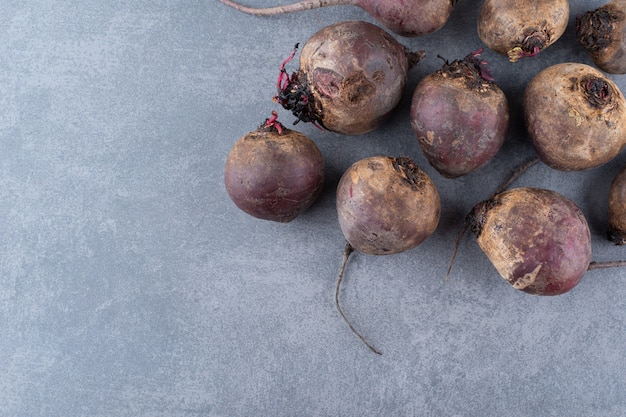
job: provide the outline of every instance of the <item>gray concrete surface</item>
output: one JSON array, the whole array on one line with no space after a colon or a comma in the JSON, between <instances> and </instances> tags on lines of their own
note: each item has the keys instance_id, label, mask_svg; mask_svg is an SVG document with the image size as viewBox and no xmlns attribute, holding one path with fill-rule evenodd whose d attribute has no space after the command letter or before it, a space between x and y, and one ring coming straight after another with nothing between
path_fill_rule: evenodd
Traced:
<instances>
[{"instance_id":1,"label":"gray concrete surface","mask_svg":"<svg viewBox=\"0 0 626 417\"><path fill-rule=\"evenodd\" d=\"M457 59L482 46L475 29L479 1L460 0L446 28L424 38L399 38L407 47L427 50L426 59L411 71L405 97L391 120L376 132L348 138L301 123L297 128L315 140L326 159L327 184L319 201L289 225L260 221L238 210L226 195L222 176L226 155L236 140L262 122L277 105L271 102L278 66L296 42L303 42L324 25L348 19L372 20L357 7L340 7L270 18L246 16L213 1L6 0L0 3L0 416L626 416L626 273L622 270L592 271L571 293L548 299L517 292L501 279L469 235L463 241L449 281L443 279L463 217L475 203L488 196L515 165L534 155L521 123L521 96L526 82L542 68L561 61L591 62L574 38L574 16L604 3L600 1L571 1L571 22L563 39L536 58L513 64L487 50L483 55L511 102L513 123L504 148L482 171L454 180L443 179L426 162L407 122L410 95L417 82L447 59ZM334 288L344 243L334 209L334 188L342 172L355 160L377 154L410 156L432 176L442 195L443 213L438 231L419 248L394 256L352 256L341 295L346 313L383 355L375 356L349 331L334 307ZM605 166L586 172L562 173L537 165L515 184L552 188L580 204L590 223L595 260L625 259L626 249L613 246L605 238L608 184L626 160L623 154ZM625 76L612 76L621 88L626 89ZM289 125L292 116L280 109L281 119Z\"/></svg>"}]
</instances>

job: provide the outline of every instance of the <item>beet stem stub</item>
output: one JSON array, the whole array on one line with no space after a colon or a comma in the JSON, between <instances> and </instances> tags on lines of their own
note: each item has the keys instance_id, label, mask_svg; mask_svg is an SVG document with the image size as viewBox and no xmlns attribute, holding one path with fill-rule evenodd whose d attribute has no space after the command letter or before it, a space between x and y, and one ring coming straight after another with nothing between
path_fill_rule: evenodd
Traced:
<instances>
[{"instance_id":1,"label":"beet stem stub","mask_svg":"<svg viewBox=\"0 0 626 417\"><path fill-rule=\"evenodd\" d=\"M272 116L266 119L264 123L259 126L258 130L268 132L274 131L281 135L285 133L286 129L278 120L278 115L276 111L272 111Z\"/></svg>"},{"instance_id":2,"label":"beet stem stub","mask_svg":"<svg viewBox=\"0 0 626 417\"><path fill-rule=\"evenodd\" d=\"M481 235L486 219L486 215L492 208L496 207L501 204L499 197L499 195L495 195L495 196L477 204L466 217L465 221L467 225L477 238Z\"/></svg>"},{"instance_id":3,"label":"beet stem stub","mask_svg":"<svg viewBox=\"0 0 626 417\"><path fill-rule=\"evenodd\" d=\"M480 54L484 51L480 49L459 60L455 60L450 63L446 60L440 71L444 74L453 78L464 78L468 87L480 91L498 88L487 67L488 63L480 58Z\"/></svg>"},{"instance_id":4,"label":"beet stem stub","mask_svg":"<svg viewBox=\"0 0 626 417\"><path fill-rule=\"evenodd\" d=\"M611 101L612 91L610 85L604 80L600 78L592 76L582 78L581 85L587 101L594 107L601 108Z\"/></svg>"},{"instance_id":5,"label":"beet stem stub","mask_svg":"<svg viewBox=\"0 0 626 417\"><path fill-rule=\"evenodd\" d=\"M396 158L392 158L392 165L397 172L402 176L404 180L410 184L413 189L418 190L424 187L424 181L423 174L411 159L407 157L400 157Z\"/></svg>"},{"instance_id":6,"label":"beet stem stub","mask_svg":"<svg viewBox=\"0 0 626 417\"><path fill-rule=\"evenodd\" d=\"M528 33L520 45L513 48L509 51L507 53L510 62L516 62L523 58L536 56L539 52L545 48L549 38L547 34L543 31L537 30L529 30Z\"/></svg>"},{"instance_id":7,"label":"beet stem stub","mask_svg":"<svg viewBox=\"0 0 626 417\"><path fill-rule=\"evenodd\" d=\"M293 124L295 125L300 121L307 122L311 122L318 127L322 127L321 118L316 110L316 105L305 75L301 71L293 72L290 76L284 67L293 59L300 44L296 44L289 56L282 62L279 68L279 74L277 82L277 93L272 100L280 105L287 110L291 111L293 115L297 117Z\"/></svg>"},{"instance_id":8,"label":"beet stem stub","mask_svg":"<svg viewBox=\"0 0 626 417\"><path fill-rule=\"evenodd\" d=\"M379 355L382 355L382 353L374 347L366 340L364 336L359 333L353 325L348 319L340 305L339 299L340 289L347 263L351 254L353 253L354 249L350 243L346 242L341 266L338 275L336 284L335 299L336 308L337 308L341 316L355 335L373 352Z\"/></svg>"},{"instance_id":9,"label":"beet stem stub","mask_svg":"<svg viewBox=\"0 0 626 417\"><path fill-rule=\"evenodd\" d=\"M602 7L594 11L589 11L576 19L576 35L579 42L584 48L592 52L597 52L609 46L612 41L612 33L614 29L614 23L624 17L614 13Z\"/></svg>"}]
</instances>

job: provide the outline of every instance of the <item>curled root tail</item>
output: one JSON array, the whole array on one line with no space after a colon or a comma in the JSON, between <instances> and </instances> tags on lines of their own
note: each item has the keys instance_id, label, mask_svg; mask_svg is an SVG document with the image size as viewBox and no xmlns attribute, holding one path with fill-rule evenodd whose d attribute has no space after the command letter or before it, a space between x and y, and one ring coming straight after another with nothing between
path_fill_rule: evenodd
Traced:
<instances>
[{"instance_id":1,"label":"curled root tail","mask_svg":"<svg viewBox=\"0 0 626 417\"><path fill-rule=\"evenodd\" d=\"M340 270L339 271L336 285L335 300L336 306L341 316L355 335L373 352L379 355L382 355L382 353L374 347L366 340L364 336L360 334L346 316L341 307L339 300L340 289L346 266L350 256L355 249L348 243L346 243L344 250L343 258Z\"/></svg>"}]
</instances>

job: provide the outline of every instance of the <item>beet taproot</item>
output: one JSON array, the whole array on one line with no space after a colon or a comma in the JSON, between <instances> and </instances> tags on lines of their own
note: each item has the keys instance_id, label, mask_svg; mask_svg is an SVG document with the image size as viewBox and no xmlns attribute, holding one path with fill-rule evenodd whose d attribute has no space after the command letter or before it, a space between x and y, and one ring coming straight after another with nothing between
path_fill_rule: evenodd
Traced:
<instances>
[{"instance_id":1,"label":"beet taproot","mask_svg":"<svg viewBox=\"0 0 626 417\"><path fill-rule=\"evenodd\" d=\"M614 82L596 69L586 64L569 62L553 65L539 72L526 86L523 98L523 108L526 125L532 143L538 155L544 163L555 169L565 171L575 171L589 169L603 165L618 155L626 142L626 102L622 93Z\"/></svg>"},{"instance_id":2,"label":"beet taproot","mask_svg":"<svg viewBox=\"0 0 626 417\"><path fill-rule=\"evenodd\" d=\"M384 122L399 103L405 88L408 70L422 58L424 52L410 52L393 37L382 29L370 23L359 21L343 21L323 28L311 36L303 46L300 54L298 70L289 75L285 69L285 64L293 57L293 53L281 66L278 82L278 93L273 99L295 115L300 121L316 123L328 130L348 135L364 134L377 128Z\"/></svg>"},{"instance_id":3,"label":"beet taproot","mask_svg":"<svg viewBox=\"0 0 626 417\"><path fill-rule=\"evenodd\" d=\"M443 27L448 20L457 0L331 0L301 1L288 5L262 8L256 7L248 7L231 0L220 0L221 2L242 12L259 16L268 16L314 9L331 6L350 5L360 7L390 31L402 36L413 37L425 35L436 31Z\"/></svg>"},{"instance_id":4,"label":"beet taproot","mask_svg":"<svg viewBox=\"0 0 626 417\"><path fill-rule=\"evenodd\" d=\"M484 0L479 11L478 24L478 35L486 46L497 53L508 56L511 62L515 62L522 58L534 56L554 43L562 36L567 27L570 9L568 0Z\"/></svg>"},{"instance_id":5,"label":"beet taproot","mask_svg":"<svg viewBox=\"0 0 626 417\"><path fill-rule=\"evenodd\" d=\"M576 36L579 43L586 49L595 65L604 72L615 74L626 74L626 0L613 0L598 8L587 12L576 18Z\"/></svg>"},{"instance_id":6,"label":"beet taproot","mask_svg":"<svg viewBox=\"0 0 626 417\"><path fill-rule=\"evenodd\" d=\"M481 168L495 156L504 142L509 122L509 108L506 96L486 70L486 63L479 58L481 51L477 51L460 60L456 60L451 63L446 62L441 69L423 78L417 86L413 94L410 112L411 124L421 148L430 164L442 175L449 178L454 178L468 174Z\"/></svg>"},{"instance_id":7,"label":"beet taproot","mask_svg":"<svg viewBox=\"0 0 626 417\"><path fill-rule=\"evenodd\" d=\"M316 200L322 190L324 182L324 160L319 148L310 138L299 132L286 128L279 123L274 115L256 130L245 135L236 142L228 154L224 171L224 180L227 192L235 205L245 212L257 218L279 222L288 222L296 218Z\"/></svg>"}]
</instances>

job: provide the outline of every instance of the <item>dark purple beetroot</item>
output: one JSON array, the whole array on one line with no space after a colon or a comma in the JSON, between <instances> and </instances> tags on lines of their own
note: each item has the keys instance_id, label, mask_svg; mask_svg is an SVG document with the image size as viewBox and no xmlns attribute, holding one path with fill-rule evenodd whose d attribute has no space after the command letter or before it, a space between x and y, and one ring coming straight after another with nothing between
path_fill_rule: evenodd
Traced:
<instances>
[{"instance_id":1,"label":"dark purple beetroot","mask_svg":"<svg viewBox=\"0 0 626 417\"><path fill-rule=\"evenodd\" d=\"M626 0L613 0L598 8L586 13L576 19L576 33L578 41L588 51L593 62L604 72L615 74L626 74Z\"/></svg>"},{"instance_id":2,"label":"dark purple beetroot","mask_svg":"<svg viewBox=\"0 0 626 417\"><path fill-rule=\"evenodd\" d=\"M421 147L430 164L445 177L454 178L476 171L492 159L497 153L505 140L509 119L509 108L506 96L485 70L486 63L479 58L480 51L469 55L463 59L445 63L441 69L423 78L417 86L413 94L410 117L412 126Z\"/></svg>"},{"instance_id":3,"label":"dark purple beetroot","mask_svg":"<svg viewBox=\"0 0 626 417\"><path fill-rule=\"evenodd\" d=\"M387 32L370 23L358 21L344 21L325 27L310 37L301 50L299 70L290 75L283 68L293 55L282 64L278 82L278 93L273 99L301 120L316 123L328 130L348 135L364 134L377 128L387 119L401 99L407 79L407 71L424 56L422 52L411 53Z\"/></svg>"},{"instance_id":4,"label":"dark purple beetroot","mask_svg":"<svg viewBox=\"0 0 626 417\"><path fill-rule=\"evenodd\" d=\"M242 12L259 16L268 16L314 9L330 6L349 5L360 7L388 29L400 35L410 37L419 36L431 33L443 27L448 20L456 0L397 0L393 1L383 0L333 0L301 1L288 5L263 8L243 6L231 0L220 0L221 2Z\"/></svg>"},{"instance_id":5,"label":"dark purple beetroot","mask_svg":"<svg viewBox=\"0 0 626 417\"><path fill-rule=\"evenodd\" d=\"M478 244L504 279L516 289L535 295L558 295L569 291L577 285L589 267L592 253L589 227L583 214L574 202L556 192L537 188L514 188L496 195L492 198L476 205L468 217L468 222L477 239Z\"/></svg>"},{"instance_id":6,"label":"dark purple beetroot","mask_svg":"<svg viewBox=\"0 0 626 417\"><path fill-rule=\"evenodd\" d=\"M613 179L609 193L608 200L608 220L609 224L608 235L608 239L617 245L622 245L626 244L626 166L620 170L620 171Z\"/></svg>"},{"instance_id":7,"label":"dark purple beetroot","mask_svg":"<svg viewBox=\"0 0 626 417\"><path fill-rule=\"evenodd\" d=\"M240 209L257 218L281 222L289 222L298 216L314 202L322 190L324 179L324 164L322 154L314 142L302 133L283 127L276 119L275 115L256 130L245 135L236 142L229 154L225 165L224 178L226 189L231 199Z\"/></svg>"}]
</instances>

